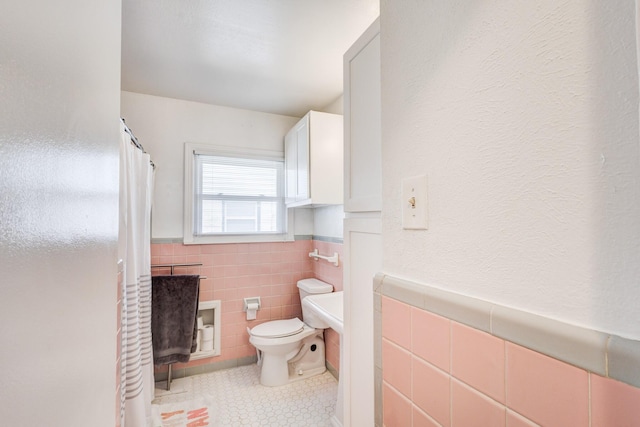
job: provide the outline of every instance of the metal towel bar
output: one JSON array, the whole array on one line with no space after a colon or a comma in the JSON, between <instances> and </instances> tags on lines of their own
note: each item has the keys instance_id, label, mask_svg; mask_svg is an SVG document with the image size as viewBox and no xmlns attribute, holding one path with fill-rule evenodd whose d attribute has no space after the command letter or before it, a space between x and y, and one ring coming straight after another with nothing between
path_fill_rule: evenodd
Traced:
<instances>
[{"instance_id":1,"label":"metal towel bar","mask_svg":"<svg viewBox=\"0 0 640 427\"><path fill-rule=\"evenodd\" d=\"M151 265L151 268L170 268L170 275L174 275L174 267L185 267L200 266L204 265L201 263L182 263L178 264L161 264ZM200 279L207 279L207 277L205 276L200 276Z\"/></svg>"},{"instance_id":2,"label":"metal towel bar","mask_svg":"<svg viewBox=\"0 0 640 427\"><path fill-rule=\"evenodd\" d=\"M161 264L151 265L151 268L170 268L170 275L174 275L174 267L183 267L202 266L202 263L182 263L180 264ZM166 391L170 391L170 389L172 378L172 362L168 366L168 371ZM200 279L206 279L206 276L200 276Z\"/></svg>"}]
</instances>

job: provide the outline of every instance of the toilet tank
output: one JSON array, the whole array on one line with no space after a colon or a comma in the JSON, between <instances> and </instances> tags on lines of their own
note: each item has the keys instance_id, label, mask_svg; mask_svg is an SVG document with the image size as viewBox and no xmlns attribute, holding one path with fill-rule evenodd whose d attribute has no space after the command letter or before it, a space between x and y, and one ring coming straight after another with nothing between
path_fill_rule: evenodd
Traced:
<instances>
[{"instance_id":1,"label":"toilet tank","mask_svg":"<svg viewBox=\"0 0 640 427\"><path fill-rule=\"evenodd\" d=\"M304 298L310 295L331 293L333 290L333 286L329 284L314 278L310 278L308 279L304 279L297 282L299 290L301 304ZM313 318L313 313L308 313L306 309L303 304L302 313L303 321L306 322Z\"/></svg>"},{"instance_id":2,"label":"toilet tank","mask_svg":"<svg viewBox=\"0 0 640 427\"><path fill-rule=\"evenodd\" d=\"M333 287L332 285L314 278L310 278L308 279L304 279L297 282L297 287L299 288L300 300L301 302L308 295L329 293L333 292Z\"/></svg>"}]
</instances>

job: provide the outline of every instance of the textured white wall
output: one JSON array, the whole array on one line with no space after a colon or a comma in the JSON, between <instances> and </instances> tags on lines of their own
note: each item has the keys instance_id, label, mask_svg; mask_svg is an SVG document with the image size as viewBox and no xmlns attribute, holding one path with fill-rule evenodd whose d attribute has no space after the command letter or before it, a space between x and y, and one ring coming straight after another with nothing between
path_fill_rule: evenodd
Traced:
<instances>
[{"instance_id":1,"label":"textured white wall","mask_svg":"<svg viewBox=\"0 0 640 427\"><path fill-rule=\"evenodd\" d=\"M529 2L479 1L436 1L402 2L383 0L381 7L383 174L383 217L384 271L392 274L573 323L636 339L640 338L640 153L638 139L638 76L636 65L635 1L625 0L607 2L552 0ZM429 231L403 231L400 219L402 201L399 194L402 178L428 174Z\"/></svg>"},{"instance_id":2,"label":"textured white wall","mask_svg":"<svg viewBox=\"0 0 640 427\"><path fill-rule=\"evenodd\" d=\"M154 201L152 217L152 238L182 238L184 167L184 142L190 142L279 151L283 151L284 134L300 119L298 118L238 109L147 95L123 91L121 98L121 114L152 158L156 167Z\"/></svg>"},{"instance_id":3,"label":"textured white wall","mask_svg":"<svg viewBox=\"0 0 640 427\"><path fill-rule=\"evenodd\" d=\"M0 202L0 358L3 368L0 392L0 424L10 426L96 426L113 427L115 423L116 319L116 256L118 229L118 179L120 52L120 2L101 1L88 3L81 0L55 2L37 1L13 2L0 13Z\"/></svg>"}]
</instances>

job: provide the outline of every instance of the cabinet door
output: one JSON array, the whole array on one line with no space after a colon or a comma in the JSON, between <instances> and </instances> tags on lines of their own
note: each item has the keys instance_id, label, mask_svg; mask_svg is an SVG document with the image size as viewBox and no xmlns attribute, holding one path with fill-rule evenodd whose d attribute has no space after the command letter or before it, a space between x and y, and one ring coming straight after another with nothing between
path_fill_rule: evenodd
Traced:
<instances>
[{"instance_id":1,"label":"cabinet door","mask_svg":"<svg viewBox=\"0 0 640 427\"><path fill-rule=\"evenodd\" d=\"M346 373L344 380L344 394L345 426L375 426L375 395L374 324L374 311L373 276L382 270L381 221L379 217L350 217L344 219L344 321L345 329L342 342L344 346L341 361L341 374Z\"/></svg>"},{"instance_id":2,"label":"cabinet door","mask_svg":"<svg viewBox=\"0 0 640 427\"><path fill-rule=\"evenodd\" d=\"M297 135L294 128L287 133L285 137L285 203L290 203L296 201L297 189Z\"/></svg>"},{"instance_id":3,"label":"cabinet door","mask_svg":"<svg viewBox=\"0 0 640 427\"><path fill-rule=\"evenodd\" d=\"M356 42L344 55L344 117L345 125L344 142L345 146L344 157L344 182L345 212L380 211L382 206L381 187L381 171L382 167L381 144L381 119L380 52L379 21L376 21Z\"/></svg>"},{"instance_id":4,"label":"cabinet door","mask_svg":"<svg viewBox=\"0 0 640 427\"><path fill-rule=\"evenodd\" d=\"M297 157L297 168L296 201L304 200L310 198L309 189L309 115L306 115L295 127Z\"/></svg>"}]
</instances>

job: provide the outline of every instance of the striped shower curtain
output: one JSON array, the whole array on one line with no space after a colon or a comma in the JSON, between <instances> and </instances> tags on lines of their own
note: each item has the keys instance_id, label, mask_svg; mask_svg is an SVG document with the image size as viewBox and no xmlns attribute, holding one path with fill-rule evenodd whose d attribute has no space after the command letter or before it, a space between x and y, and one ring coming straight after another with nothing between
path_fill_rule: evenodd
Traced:
<instances>
[{"instance_id":1,"label":"striped shower curtain","mask_svg":"<svg viewBox=\"0 0 640 427\"><path fill-rule=\"evenodd\" d=\"M151 416L151 403L154 391L152 346L151 333L151 284L150 261L150 220L153 183L153 169L150 163L150 156L131 144L131 137L121 126L120 159L120 215L119 258L124 260L124 272L121 321L121 351L120 355L121 367L120 422L122 427L146 427Z\"/></svg>"}]
</instances>

